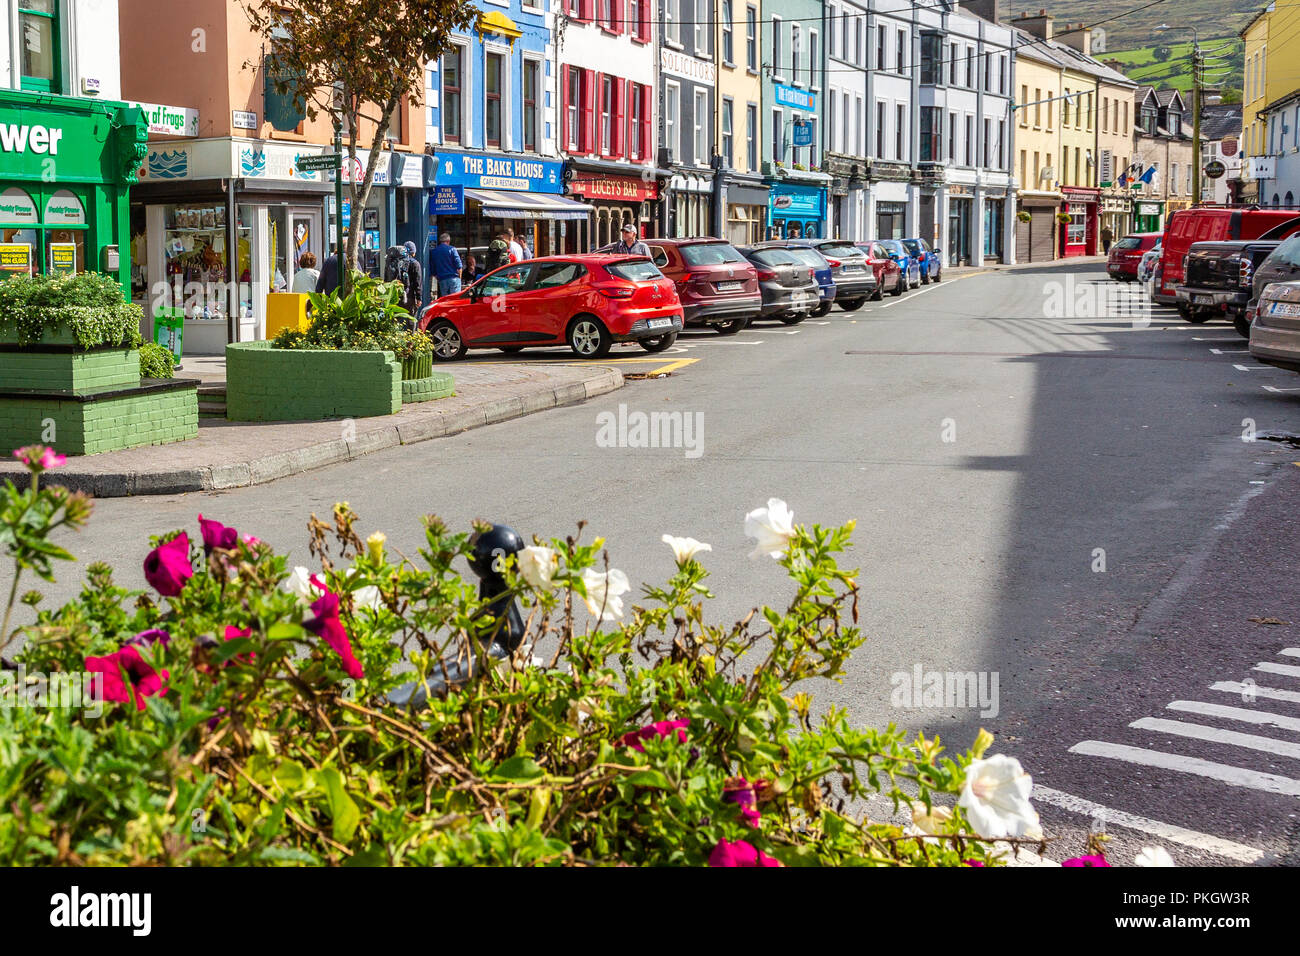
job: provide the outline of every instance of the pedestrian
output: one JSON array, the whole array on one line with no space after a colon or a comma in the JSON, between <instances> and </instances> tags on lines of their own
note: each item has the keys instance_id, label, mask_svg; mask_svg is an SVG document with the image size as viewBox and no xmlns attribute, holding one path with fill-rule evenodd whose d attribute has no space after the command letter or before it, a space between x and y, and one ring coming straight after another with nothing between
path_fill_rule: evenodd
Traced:
<instances>
[{"instance_id":1,"label":"pedestrian","mask_svg":"<svg viewBox=\"0 0 1300 956\"><path fill-rule=\"evenodd\" d=\"M527 258L524 248L517 240L512 229L506 229L506 237L509 245L512 263L520 262Z\"/></svg>"},{"instance_id":2,"label":"pedestrian","mask_svg":"<svg viewBox=\"0 0 1300 956\"><path fill-rule=\"evenodd\" d=\"M423 293L423 271L417 253L417 245L412 241L408 241L403 244L407 292L406 303L407 311L414 317L418 319L419 313L422 307Z\"/></svg>"},{"instance_id":3,"label":"pedestrian","mask_svg":"<svg viewBox=\"0 0 1300 956\"><path fill-rule=\"evenodd\" d=\"M462 284L466 286L471 285L484 275L483 269L479 264L475 255L471 253L465 257L465 265L461 274Z\"/></svg>"},{"instance_id":4,"label":"pedestrian","mask_svg":"<svg viewBox=\"0 0 1300 956\"><path fill-rule=\"evenodd\" d=\"M790 224L788 238L795 239L802 238L802 232L801 227L798 223Z\"/></svg>"},{"instance_id":5,"label":"pedestrian","mask_svg":"<svg viewBox=\"0 0 1300 956\"><path fill-rule=\"evenodd\" d=\"M615 246L613 250L614 254L642 255L649 258L651 254L648 246L637 237L635 227L630 221L622 225L620 241Z\"/></svg>"},{"instance_id":6,"label":"pedestrian","mask_svg":"<svg viewBox=\"0 0 1300 956\"><path fill-rule=\"evenodd\" d=\"M294 276L291 291L300 294L315 291L320 274L320 270L316 269L317 259L314 253L310 251L304 251L299 258L298 268Z\"/></svg>"},{"instance_id":7,"label":"pedestrian","mask_svg":"<svg viewBox=\"0 0 1300 956\"><path fill-rule=\"evenodd\" d=\"M337 246L334 246L332 251L323 264L315 288L315 292L327 294L335 292L341 285L339 255Z\"/></svg>"},{"instance_id":8,"label":"pedestrian","mask_svg":"<svg viewBox=\"0 0 1300 956\"><path fill-rule=\"evenodd\" d=\"M507 236L507 231L502 230L489 244L487 255L486 270L490 272L500 267L511 263L511 254L509 240Z\"/></svg>"},{"instance_id":9,"label":"pedestrian","mask_svg":"<svg viewBox=\"0 0 1300 956\"><path fill-rule=\"evenodd\" d=\"M1103 247L1103 254L1108 254L1111 245L1113 241L1114 236L1113 232L1109 226L1104 226L1101 231L1100 235Z\"/></svg>"},{"instance_id":10,"label":"pedestrian","mask_svg":"<svg viewBox=\"0 0 1300 956\"><path fill-rule=\"evenodd\" d=\"M458 252L451 242L451 234L443 232L440 237L440 244L434 248L431 258L432 267L437 284L438 298L453 295L460 291L462 282L461 275L464 265Z\"/></svg>"}]
</instances>

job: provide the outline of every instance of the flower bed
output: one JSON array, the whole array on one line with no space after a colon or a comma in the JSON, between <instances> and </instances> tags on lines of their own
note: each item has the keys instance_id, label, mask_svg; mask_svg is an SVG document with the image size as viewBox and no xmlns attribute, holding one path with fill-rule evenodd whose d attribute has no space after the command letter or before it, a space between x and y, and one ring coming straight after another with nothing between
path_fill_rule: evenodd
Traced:
<instances>
[{"instance_id":1,"label":"flower bed","mask_svg":"<svg viewBox=\"0 0 1300 956\"><path fill-rule=\"evenodd\" d=\"M402 403L401 367L392 352L368 350L300 349L279 349L264 341L228 344L226 351L227 393L227 419L241 421L313 420L340 417L365 417L391 414L399 411Z\"/></svg>"}]
</instances>

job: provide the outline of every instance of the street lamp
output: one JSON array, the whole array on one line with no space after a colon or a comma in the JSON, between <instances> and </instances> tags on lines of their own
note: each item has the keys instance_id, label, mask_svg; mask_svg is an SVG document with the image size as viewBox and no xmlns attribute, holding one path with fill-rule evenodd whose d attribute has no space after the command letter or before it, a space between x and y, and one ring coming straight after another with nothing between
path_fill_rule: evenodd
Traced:
<instances>
[{"instance_id":1,"label":"street lamp","mask_svg":"<svg viewBox=\"0 0 1300 956\"><path fill-rule=\"evenodd\" d=\"M1194 26L1186 26L1193 34L1192 68L1193 74L1193 164L1192 195L1194 204L1201 202L1201 113L1202 85L1201 54L1198 31ZM1152 32L1164 32L1176 29L1165 22L1153 28Z\"/></svg>"}]
</instances>

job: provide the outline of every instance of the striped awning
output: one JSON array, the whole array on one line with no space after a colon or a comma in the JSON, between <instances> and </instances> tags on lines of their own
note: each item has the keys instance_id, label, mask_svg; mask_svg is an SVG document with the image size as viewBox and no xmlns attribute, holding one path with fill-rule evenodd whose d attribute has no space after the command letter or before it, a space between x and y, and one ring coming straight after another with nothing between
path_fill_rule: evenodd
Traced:
<instances>
[{"instance_id":1,"label":"striped awning","mask_svg":"<svg viewBox=\"0 0 1300 956\"><path fill-rule=\"evenodd\" d=\"M521 192L466 188L465 197L468 201L476 203L480 206L482 214L490 218L505 219L546 220L554 219L575 220L586 219L593 210L591 206L563 196Z\"/></svg>"}]
</instances>

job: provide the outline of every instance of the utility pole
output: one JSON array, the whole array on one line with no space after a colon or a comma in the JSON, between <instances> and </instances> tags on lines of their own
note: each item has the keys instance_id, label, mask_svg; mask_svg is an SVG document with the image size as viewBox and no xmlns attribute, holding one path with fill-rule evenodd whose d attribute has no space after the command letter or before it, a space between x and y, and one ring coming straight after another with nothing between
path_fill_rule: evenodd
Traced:
<instances>
[{"instance_id":1,"label":"utility pole","mask_svg":"<svg viewBox=\"0 0 1300 956\"><path fill-rule=\"evenodd\" d=\"M1201 116L1203 60L1198 41L1194 41L1192 54L1193 78L1193 171L1192 188L1193 204L1201 203L1202 156L1201 151Z\"/></svg>"}]
</instances>

